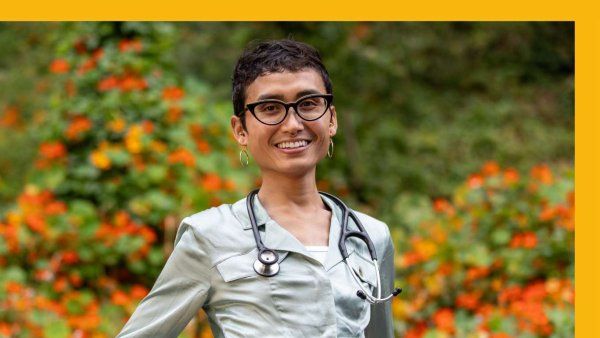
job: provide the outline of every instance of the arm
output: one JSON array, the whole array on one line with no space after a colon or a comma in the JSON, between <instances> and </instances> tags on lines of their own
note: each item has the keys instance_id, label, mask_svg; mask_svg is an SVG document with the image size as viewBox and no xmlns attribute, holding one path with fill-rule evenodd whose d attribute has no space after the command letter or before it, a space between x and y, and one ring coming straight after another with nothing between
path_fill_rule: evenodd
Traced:
<instances>
[{"instance_id":1,"label":"arm","mask_svg":"<svg viewBox=\"0 0 600 338\"><path fill-rule=\"evenodd\" d=\"M391 301L386 301L388 302L371 305L371 316L370 321L365 331L366 338L394 338L394 330L391 306ZM380 273L382 281L382 296L390 294L394 287L395 270L394 263L394 249L392 241L388 236L386 248L384 252L383 258L380 263Z\"/></svg>"},{"instance_id":2,"label":"arm","mask_svg":"<svg viewBox=\"0 0 600 338\"><path fill-rule=\"evenodd\" d=\"M207 255L204 251L193 230L184 220L179 227L175 242L175 247L151 291L142 301L117 337L129 338L138 337L177 337L191 319L199 310L205 302L210 285L210 263Z\"/></svg>"}]
</instances>

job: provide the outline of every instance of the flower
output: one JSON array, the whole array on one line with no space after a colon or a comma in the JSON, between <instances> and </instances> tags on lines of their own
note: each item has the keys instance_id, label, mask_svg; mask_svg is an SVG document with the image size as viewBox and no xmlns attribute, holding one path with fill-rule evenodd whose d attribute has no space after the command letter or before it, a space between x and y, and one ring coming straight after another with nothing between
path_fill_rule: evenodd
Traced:
<instances>
[{"instance_id":1,"label":"flower","mask_svg":"<svg viewBox=\"0 0 600 338\"><path fill-rule=\"evenodd\" d=\"M82 134L86 132L92 128L92 122L88 117L78 116L73 119L65 131L65 135L67 139L72 140L79 139Z\"/></svg>"},{"instance_id":2,"label":"flower","mask_svg":"<svg viewBox=\"0 0 600 338\"><path fill-rule=\"evenodd\" d=\"M142 43L140 39L124 39L119 42L119 43L118 47L121 52L129 52L127 51L139 52L141 51L143 47Z\"/></svg>"},{"instance_id":3,"label":"flower","mask_svg":"<svg viewBox=\"0 0 600 338\"><path fill-rule=\"evenodd\" d=\"M102 170L110 169L111 163L110 159L103 150L94 150L90 155L90 159L93 165Z\"/></svg>"},{"instance_id":4,"label":"flower","mask_svg":"<svg viewBox=\"0 0 600 338\"><path fill-rule=\"evenodd\" d=\"M70 67L68 62L64 59L56 59L54 60L53 60L50 66L50 70L52 73L59 74L65 73L69 71Z\"/></svg>"},{"instance_id":5,"label":"flower","mask_svg":"<svg viewBox=\"0 0 600 338\"><path fill-rule=\"evenodd\" d=\"M180 148L176 150L169 154L168 158L168 162L171 164L182 164L188 167L193 167L195 164L195 159L193 154L188 150L183 148Z\"/></svg>"},{"instance_id":6,"label":"flower","mask_svg":"<svg viewBox=\"0 0 600 338\"><path fill-rule=\"evenodd\" d=\"M449 333L453 333L455 329L454 320L454 315L453 311L449 308L442 308L437 311L433 316L433 320L438 329L445 332Z\"/></svg>"},{"instance_id":7,"label":"flower","mask_svg":"<svg viewBox=\"0 0 600 338\"><path fill-rule=\"evenodd\" d=\"M201 184L206 191L209 192L214 192L220 190L222 186L222 182L220 177L218 175L211 173L204 175L202 179Z\"/></svg>"},{"instance_id":8,"label":"flower","mask_svg":"<svg viewBox=\"0 0 600 338\"><path fill-rule=\"evenodd\" d=\"M40 145L39 151L42 156L47 159L58 159L62 158L66 156L66 149L64 145L57 141L52 142L45 142Z\"/></svg>"},{"instance_id":9,"label":"flower","mask_svg":"<svg viewBox=\"0 0 600 338\"><path fill-rule=\"evenodd\" d=\"M164 100L170 101L174 101L179 100L183 98L185 94L183 89L179 87L175 86L170 86L172 87L167 87L163 89L163 94L162 96Z\"/></svg>"}]
</instances>

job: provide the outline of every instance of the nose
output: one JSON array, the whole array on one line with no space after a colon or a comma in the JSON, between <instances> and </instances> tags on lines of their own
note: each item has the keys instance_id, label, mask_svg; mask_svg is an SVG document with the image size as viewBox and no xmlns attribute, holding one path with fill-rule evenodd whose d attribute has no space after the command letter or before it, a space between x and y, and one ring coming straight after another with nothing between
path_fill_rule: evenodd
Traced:
<instances>
[{"instance_id":1,"label":"nose","mask_svg":"<svg viewBox=\"0 0 600 338\"><path fill-rule=\"evenodd\" d=\"M282 120L281 126L284 130L294 134L304 129L304 125L303 120L299 117L297 112L296 111L293 107L289 107L290 110L283 122Z\"/></svg>"}]
</instances>

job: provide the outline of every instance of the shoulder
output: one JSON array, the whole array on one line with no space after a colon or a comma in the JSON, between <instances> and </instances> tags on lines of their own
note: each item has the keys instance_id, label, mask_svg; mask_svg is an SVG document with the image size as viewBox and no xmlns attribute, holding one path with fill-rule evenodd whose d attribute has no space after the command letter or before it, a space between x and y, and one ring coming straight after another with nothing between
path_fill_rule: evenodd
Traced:
<instances>
[{"instance_id":1,"label":"shoulder","mask_svg":"<svg viewBox=\"0 0 600 338\"><path fill-rule=\"evenodd\" d=\"M214 261L218 261L229 252L233 252L249 250L251 242L251 232L245 231L243 226L233 208L241 201L239 201L234 204L225 204L202 211L185 217L181 222L177 231L175 242L176 245L186 232L190 232L194 241L196 246L200 247L210 255Z\"/></svg>"}]
</instances>

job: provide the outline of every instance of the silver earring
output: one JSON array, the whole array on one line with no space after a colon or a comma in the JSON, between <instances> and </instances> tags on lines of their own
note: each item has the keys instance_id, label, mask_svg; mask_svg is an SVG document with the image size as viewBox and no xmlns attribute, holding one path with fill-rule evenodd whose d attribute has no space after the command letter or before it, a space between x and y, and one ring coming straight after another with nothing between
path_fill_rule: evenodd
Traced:
<instances>
[{"instance_id":1,"label":"silver earring","mask_svg":"<svg viewBox=\"0 0 600 338\"><path fill-rule=\"evenodd\" d=\"M330 159L333 155L334 149L334 144L332 139L330 139L330 143L329 145L327 154Z\"/></svg>"},{"instance_id":2,"label":"silver earring","mask_svg":"<svg viewBox=\"0 0 600 338\"><path fill-rule=\"evenodd\" d=\"M243 146L243 147L240 151L239 156L240 162L244 167L249 165L249 156L245 146ZM244 162L243 157L245 157L245 161Z\"/></svg>"}]
</instances>

